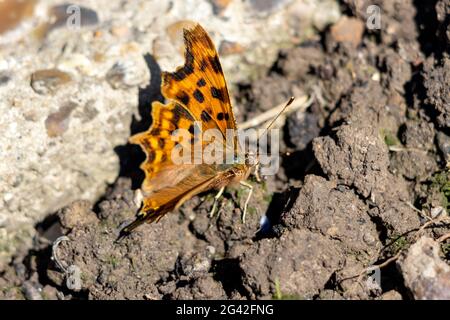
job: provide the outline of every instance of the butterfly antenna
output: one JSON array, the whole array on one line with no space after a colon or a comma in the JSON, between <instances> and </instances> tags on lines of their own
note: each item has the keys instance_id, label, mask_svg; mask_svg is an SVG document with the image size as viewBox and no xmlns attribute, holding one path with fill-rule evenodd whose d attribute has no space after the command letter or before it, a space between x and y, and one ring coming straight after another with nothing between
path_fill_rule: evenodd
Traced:
<instances>
[{"instance_id":1,"label":"butterfly antenna","mask_svg":"<svg viewBox=\"0 0 450 320\"><path fill-rule=\"evenodd\" d=\"M291 105L295 98L293 97L292 96L289 100L279 113L274 117L270 123L266 128L264 132L258 137L258 142L262 136L263 136L269 131L276 121L285 111L289 106L290 105Z\"/></svg>"},{"instance_id":2,"label":"butterfly antenna","mask_svg":"<svg viewBox=\"0 0 450 320\"><path fill-rule=\"evenodd\" d=\"M261 135L260 134L257 140L257 150L256 161L256 165L259 165L259 142L261 138L262 137L269 131L276 121L285 111L289 106L290 105L291 105L295 98L293 97L291 97L284 107L281 110L272 120Z\"/></svg>"}]
</instances>

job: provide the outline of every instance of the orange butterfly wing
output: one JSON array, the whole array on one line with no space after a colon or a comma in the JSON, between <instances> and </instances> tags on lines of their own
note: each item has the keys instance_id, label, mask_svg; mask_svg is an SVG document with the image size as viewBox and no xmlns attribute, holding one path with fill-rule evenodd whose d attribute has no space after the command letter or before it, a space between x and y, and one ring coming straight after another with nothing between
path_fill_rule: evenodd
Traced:
<instances>
[{"instance_id":1,"label":"orange butterfly wing","mask_svg":"<svg viewBox=\"0 0 450 320\"><path fill-rule=\"evenodd\" d=\"M173 102L164 105L156 101L152 105L152 124L148 131L142 132L129 138L131 143L140 145L146 154L146 159L139 167L146 173L141 188L144 197L143 204L136 220L121 231L126 234L144 222L158 221L162 216L187 200L186 196L194 190L198 193L206 190L218 172L216 166L203 164L183 163L177 163L172 157L172 152L175 148L176 142L172 140L174 130L181 129L190 134L187 142L192 146L197 143L193 133L196 125L195 120L185 107Z\"/></svg>"},{"instance_id":2,"label":"orange butterfly wing","mask_svg":"<svg viewBox=\"0 0 450 320\"><path fill-rule=\"evenodd\" d=\"M145 174L145 179L141 188L144 195L143 205L136 220L122 230L125 235L144 222L158 221L163 215L177 207L192 196L221 184L224 180L223 172L215 165L197 164L174 164L171 154L175 144L170 137L175 129L184 129L191 133L191 141L196 141L193 132L197 121L201 122L203 131L210 129L219 129L226 138L226 129L235 129L236 125L225 80L215 47L206 32L199 24L192 29L184 30L184 36L186 48L185 56L186 60L184 66L180 67L173 73L164 72L161 90L165 98L171 101L165 105L158 102L152 103L152 124L149 130L135 135L130 138L130 142L141 146L147 157L141 167ZM237 146L235 136L235 147Z\"/></svg>"},{"instance_id":3,"label":"orange butterfly wing","mask_svg":"<svg viewBox=\"0 0 450 320\"><path fill-rule=\"evenodd\" d=\"M142 163L140 167L145 173L145 178L141 188L145 195L155 190L160 189L168 185L172 185L177 183L172 179L165 179L169 172L181 166L173 162L172 155L172 151L175 146L176 142L172 140L172 135L175 130L179 129L183 129L191 133L190 140L194 141L195 120L189 112L182 106L173 102L164 105L159 102L152 103L152 125L148 131L142 132L130 137L129 142L135 144L139 144L142 148L146 155L146 160ZM185 168L184 173L178 176L181 179L188 175L190 171Z\"/></svg>"},{"instance_id":4,"label":"orange butterfly wing","mask_svg":"<svg viewBox=\"0 0 450 320\"><path fill-rule=\"evenodd\" d=\"M217 128L225 135L227 128L236 129L236 124L232 110L227 86L217 52L213 43L204 29L198 23L193 29L184 29L185 53L185 64L172 73L162 72L162 93L168 99L176 101L184 105L198 121L202 121L203 129Z\"/></svg>"}]
</instances>

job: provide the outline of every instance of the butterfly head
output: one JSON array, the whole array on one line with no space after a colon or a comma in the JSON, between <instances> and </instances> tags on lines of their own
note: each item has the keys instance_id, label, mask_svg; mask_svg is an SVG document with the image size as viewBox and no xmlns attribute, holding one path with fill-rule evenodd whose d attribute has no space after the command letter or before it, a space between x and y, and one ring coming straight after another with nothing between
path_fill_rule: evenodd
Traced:
<instances>
[{"instance_id":1,"label":"butterfly head","mask_svg":"<svg viewBox=\"0 0 450 320\"><path fill-rule=\"evenodd\" d=\"M253 167L257 165L259 162L259 156L257 153L251 152L249 152L245 154L245 158L244 161L245 165L249 167Z\"/></svg>"}]
</instances>

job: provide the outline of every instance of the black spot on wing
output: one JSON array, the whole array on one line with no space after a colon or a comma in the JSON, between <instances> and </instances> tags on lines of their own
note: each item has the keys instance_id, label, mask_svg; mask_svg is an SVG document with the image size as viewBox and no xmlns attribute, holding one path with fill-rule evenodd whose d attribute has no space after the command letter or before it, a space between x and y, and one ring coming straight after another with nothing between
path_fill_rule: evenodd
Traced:
<instances>
[{"instance_id":1,"label":"black spot on wing","mask_svg":"<svg viewBox=\"0 0 450 320\"><path fill-rule=\"evenodd\" d=\"M156 127L154 128L152 128L151 133L152 135L157 136L159 135L161 131L160 128Z\"/></svg>"},{"instance_id":2,"label":"black spot on wing","mask_svg":"<svg viewBox=\"0 0 450 320\"><path fill-rule=\"evenodd\" d=\"M229 119L229 114L227 113L219 112L217 115L217 119L220 121L224 120L228 121Z\"/></svg>"},{"instance_id":3,"label":"black spot on wing","mask_svg":"<svg viewBox=\"0 0 450 320\"><path fill-rule=\"evenodd\" d=\"M203 59L200 64L200 69L201 71L205 71L208 65L208 63L206 59Z\"/></svg>"},{"instance_id":4,"label":"black spot on wing","mask_svg":"<svg viewBox=\"0 0 450 320\"><path fill-rule=\"evenodd\" d=\"M211 87L211 93L212 97L217 99L221 101L222 102L224 102L224 97L223 90L215 87Z\"/></svg>"},{"instance_id":5,"label":"black spot on wing","mask_svg":"<svg viewBox=\"0 0 450 320\"><path fill-rule=\"evenodd\" d=\"M179 121L180 121L181 114L180 113L177 109L178 108L175 108L173 114L171 115L173 115L171 120L174 125L177 126Z\"/></svg>"},{"instance_id":6,"label":"black spot on wing","mask_svg":"<svg viewBox=\"0 0 450 320\"><path fill-rule=\"evenodd\" d=\"M151 146L149 140L145 139L144 138L141 142L142 146L147 150L150 150L151 148Z\"/></svg>"},{"instance_id":7,"label":"black spot on wing","mask_svg":"<svg viewBox=\"0 0 450 320\"><path fill-rule=\"evenodd\" d=\"M188 106L190 98L189 97L187 93L185 92L181 92L175 97L178 99L186 106Z\"/></svg>"},{"instance_id":8,"label":"black spot on wing","mask_svg":"<svg viewBox=\"0 0 450 320\"><path fill-rule=\"evenodd\" d=\"M202 78L197 81L197 85L198 87L202 87L206 85L206 80L205 82L204 78Z\"/></svg>"},{"instance_id":9,"label":"black spot on wing","mask_svg":"<svg viewBox=\"0 0 450 320\"><path fill-rule=\"evenodd\" d=\"M222 71L222 70L219 59L217 55L213 56L215 57L209 57L209 61L215 73L221 73Z\"/></svg>"},{"instance_id":10,"label":"black spot on wing","mask_svg":"<svg viewBox=\"0 0 450 320\"><path fill-rule=\"evenodd\" d=\"M147 158L148 162L153 162L155 158L155 154L154 150L148 150L147 148L148 152Z\"/></svg>"},{"instance_id":11,"label":"black spot on wing","mask_svg":"<svg viewBox=\"0 0 450 320\"><path fill-rule=\"evenodd\" d=\"M193 73L194 65L194 56L193 56L191 47L188 46L186 49L185 56L185 67L189 67L189 70L192 70Z\"/></svg>"},{"instance_id":12,"label":"black spot on wing","mask_svg":"<svg viewBox=\"0 0 450 320\"><path fill-rule=\"evenodd\" d=\"M199 89L196 89L193 94L194 98L200 103L203 103L204 101L204 97L203 95Z\"/></svg>"},{"instance_id":13,"label":"black spot on wing","mask_svg":"<svg viewBox=\"0 0 450 320\"><path fill-rule=\"evenodd\" d=\"M227 113L219 112L217 115L217 119L220 121L224 120L228 121L229 119L229 114Z\"/></svg>"},{"instance_id":14,"label":"black spot on wing","mask_svg":"<svg viewBox=\"0 0 450 320\"><path fill-rule=\"evenodd\" d=\"M185 72L184 67L181 68L173 73L169 74L169 77L175 80L176 81L181 81L185 79L186 77L187 76Z\"/></svg>"}]
</instances>

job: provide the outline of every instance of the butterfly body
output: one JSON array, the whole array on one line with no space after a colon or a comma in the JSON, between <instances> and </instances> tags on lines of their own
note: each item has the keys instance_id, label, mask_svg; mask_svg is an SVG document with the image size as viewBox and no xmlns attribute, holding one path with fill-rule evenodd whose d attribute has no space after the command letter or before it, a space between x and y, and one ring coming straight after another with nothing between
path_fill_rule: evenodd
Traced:
<instances>
[{"instance_id":1,"label":"butterfly body","mask_svg":"<svg viewBox=\"0 0 450 320\"><path fill-rule=\"evenodd\" d=\"M254 167L248 155L241 151L238 142L234 117L225 80L217 53L213 43L204 29L198 23L194 28L184 30L185 52L185 64L171 73L163 72L161 89L163 96L169 101L165 105L158 102L152 103L152 124L148 130L130 137L130 142L141 146L146 155L146 160L140 165L146 176L141 188L143 196L143 203L136 219L122 230L122 234L127 234L143 223L157 221L167 213L178 208L186 201L197 194L213 189L221 190L228 185L242 183L247 179ZM217 163L209 164L204 162L196 163L177 163L173 157L173 151L177 144L173 140L173 133L178 129L183 129L190 134L187 140L194 148L198 146L205 147L212 143L203 141L197 137L196 133L212 129L221 133L224 143L220 147L233 153L232 163ZM235 131L231 137L226 134L230 129Z\"/></svg>"}]
</instances>

